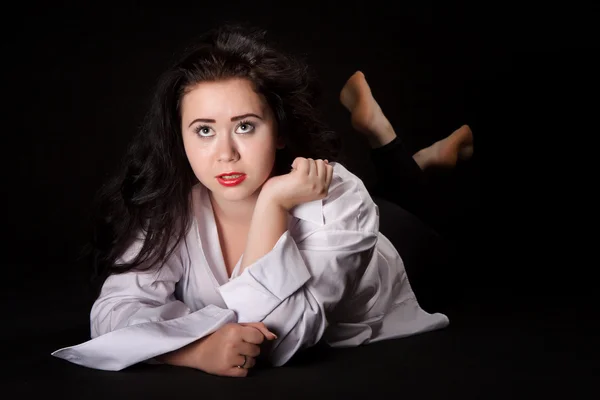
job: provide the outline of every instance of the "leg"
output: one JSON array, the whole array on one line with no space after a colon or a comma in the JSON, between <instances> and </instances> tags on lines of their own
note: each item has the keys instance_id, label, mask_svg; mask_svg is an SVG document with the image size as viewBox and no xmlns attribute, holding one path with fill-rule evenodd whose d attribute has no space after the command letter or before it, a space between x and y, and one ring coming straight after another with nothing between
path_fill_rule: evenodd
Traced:
<instances>
[{"instance_id":1,"label":"leg","mask_svg":"<svg viewBox=\"0 0 600 400\"><path fill-rule=\"evenodd\" d=\"M431 167L444 167L449 168L455 166L458 160L467 160L473 155L473 136L471 130L468 125L463 125L449 136L414 154L413 158L423 171Z\"/></svg>"},{"instance_id":2,"label":"leg","mask_svg":"<svg viewBox=\"0 0 600 400\"><path fill-rule=\"evenodd\" d=\"M393 141L397 136L392 126L373 97L370 89L362 72L358 71L350 77L342 89L340 95L340 100L344 107L351 112L351 122L353 127L358 131L366 135L368 141L372 148L377 148L382 147Z\"/></svg>"},{"instance_id":3,"label":"leg","mask_svg":"<svg viewBox=\"0 0 600 400\"><path fill-rule=\"evenodd\" d=\"M435 217L433 216L430 202L432 194L424 173L407 151L400 137L396 137L386 145L371 149L371 159L375 168L376 180L375 186L371 190L374 196L378 196L398 205L431 225L434 224Z\"/></svg>"},{"instance_id":4,"label":"leg","mask_svg":"<svg viewBox=\"0 0 600 400\"><path fill-rule=\"evenodd\" d=\"M447 302L452 294L447 286L451 280L452 272L451 264L452 256L452 249L449 243L433 229L425 224L413 214L393 203L379 197L373 196L374 202L378 205L380 217L380 231L393 245L401 256L410 284L421 304L426 309L436 309L441 304Z\"/></svg>"},{"instance_id":5,"label":"leg","mask_svg":"<svg viewBox=\"0 0 600 400\"><path fill-rule=\"evenodd\" d=\"M383 147L393 141L397 136L392 126L373 97L369 86L362 72L358 71L350 77L342 89L340 96L341 103L352 113L351 118L352 126L367 137L369 143L373 149ZM422 171L430 167L454 167L459 159L466 160L473 155L473 135L468 125L463 125L449 136L419 151L412 156Z\"/></svg>"},{"instance_id":6,"label":"leg","mask_svg":"<svg viewBox=\"0 0 600 400\"><path fill-rule=\"evenodd\" d=\"M365 135L372 149L372 158L378 179L376 186L372 189L373 193L391 201L431 223L432 219L432 207L428 203L433 196L427 185L423 171L431 167L453 167L459 159L465 159L470 157L473 151L473 142L471 130L465 125L446 138L435 143L411 156L406 149L390 123L373 97L363 73L358 70L345 84L340 94L340 101L351 113L351 123L354 128Z\"/></svg>"},{"instance_id":7,"label":"leg","mask_svg":"<svg viewBox=\"0 0 600 400\"><path fill-rule=\"evenodd\" d=\"M383 198L396 204L425 220L429 219L425 214L428 209L425 205L427 198L425 177L419 165L405 148L403 144L372 95L369 87L362 73L357 71L345 84L340 94L341 103L352 113L351 120L353 128L365 135L372 149L371 156L374 165L377 178L377 182L374 187L370 189L374 195Z\"/></svg>"}]
</instances>

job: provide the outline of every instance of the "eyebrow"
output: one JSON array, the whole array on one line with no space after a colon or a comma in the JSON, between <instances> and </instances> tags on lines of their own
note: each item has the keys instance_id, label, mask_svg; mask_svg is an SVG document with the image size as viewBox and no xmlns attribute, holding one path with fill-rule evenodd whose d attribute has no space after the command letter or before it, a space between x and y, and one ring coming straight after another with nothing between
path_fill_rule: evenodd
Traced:
<instances>
[{"instance_id":1,"label":"eyebrow","mask_svg":"<svg viewBox=\"0 0 600 400\"><path fill-rule=\"evenodd\" d=\"M233 117L231 119L232 122L244 119L250 117L254 117L262 120L262 117L253 113L248 113L246 114L245 114ZM199 118L194 120L190 123L188 127L189 127L195 123L198 122L214 123L217 122L213 119L212 119Z\"/></svg>"}]
</instances>

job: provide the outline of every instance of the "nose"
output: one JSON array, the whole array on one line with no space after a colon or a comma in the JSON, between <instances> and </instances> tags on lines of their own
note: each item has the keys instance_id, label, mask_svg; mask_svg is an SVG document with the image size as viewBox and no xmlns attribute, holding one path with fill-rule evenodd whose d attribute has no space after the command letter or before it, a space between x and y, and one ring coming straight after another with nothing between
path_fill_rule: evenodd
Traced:
<instances>
[{"instance_id":1,"label":"nose","mask_svg":"<svg viewBox=\"0 0 600 400\"><path fill-rule=\"evenodd\" d=\"M217 139L217 155L218 161L223 162L229 162L236 161L239 157L239 153L237 150L236 143L230 135L221 135L221 137Z\"/></svg>"}]
</instances>

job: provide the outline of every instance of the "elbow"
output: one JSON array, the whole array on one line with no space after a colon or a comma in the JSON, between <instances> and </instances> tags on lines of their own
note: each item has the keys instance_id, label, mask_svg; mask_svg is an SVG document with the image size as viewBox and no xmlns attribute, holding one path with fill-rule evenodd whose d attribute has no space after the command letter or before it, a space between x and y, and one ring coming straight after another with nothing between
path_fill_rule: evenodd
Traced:
<instances>
[{"instance_id":1,"label":"elbow","mask_svg":"<svg viewBox=\"0 0 600 400\"><path fill-rule=\"evenodd\" d=\"M90 330L91 338L93 339L104 334L109 333L112 329L110 322L113 307L106 304L102 302L96 301L93 305L90 314Z\"/></svg>"},{"instance_id":2,"label":"elbow","mask_svg":"<svg viewBox=\"0 0 600 400\"><path fill-rule=\"evenodd\" d=\"M133 313L135 312L135 308L126 302L113 300L104 299L95 301L90 312L90 329L91 337L94 338L103 335L120 328L128 325L128 321Z\"/></svg>"},{"instance_id":3,"label":"elbow","mask_svg":"<svg viewBox=\"0 0 600 400\"><path fill-rule=\"evenodd\" d=\"M281 339L280 343L275 343L276 347L269 353L269 362L274 367L278 367L286 365L297 353L312 347L318 343L323 335L324 329L320 328L326 324L320 322L317 326L312 325L312 330L308 327L300 328L289 333L286 337Z\"/></svg>"},{"instance_id":4,"label":"elbow","mask_svg":"<svg viewBox=\"0 0 600 400\"><path fill-rule=\"evenodd\" d=\"M322 338L327 327L327 321L325 311L322 305L305 289L305 297L304 307L288 316L284 322L282 327L274 331L279 337L273 344L268 357L269 364L276 367L282 366L292 359L294 355L300 351L311 347L317 344Z\"/></svg>"}]
</instances>

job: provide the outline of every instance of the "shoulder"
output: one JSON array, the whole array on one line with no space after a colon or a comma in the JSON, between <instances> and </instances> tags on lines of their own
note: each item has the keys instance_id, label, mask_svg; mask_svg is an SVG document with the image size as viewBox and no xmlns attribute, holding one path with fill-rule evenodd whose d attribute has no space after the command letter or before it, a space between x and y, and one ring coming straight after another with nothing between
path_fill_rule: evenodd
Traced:
<instances>
[{"instance_id":1,"label":"shoulder","mask_svg":"<svg viewBox=\"0 0 600 400\"><path fill-rule=\"evenodd\" d=\"M130 272L150 276L153 280L172 279L173 274L179 275L181 271L185 266L187 257L185 255L189 233L187 233L177 244L173 237L169 242L167 249L172 250L166 259L161 261L157 256L157 252L146 253L146 256L140 265ZM146 244L147 238L147 231L139 229L136 234L126 249L116 261L116 265L128 264L133 262L140 254Z\"/></svg>"}]
</instances>

